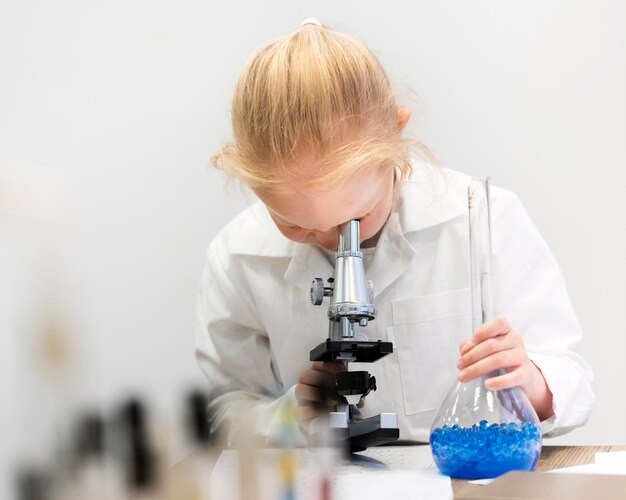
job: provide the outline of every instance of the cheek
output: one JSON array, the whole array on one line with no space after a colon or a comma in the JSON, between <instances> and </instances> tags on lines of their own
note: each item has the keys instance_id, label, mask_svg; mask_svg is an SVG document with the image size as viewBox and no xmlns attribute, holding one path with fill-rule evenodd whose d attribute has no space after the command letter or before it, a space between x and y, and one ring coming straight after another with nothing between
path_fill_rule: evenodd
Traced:
<instances>
[{"instance_id":1,"label":"cheek","mask_svg":"<svg viewBox=\"0 0 626 500\"><path fill-rule=\"evenodd\" d=\"M386 218L381 212L376 214L372 214L361 223L360 231L361 233L360 237L362 241L369 239L376 235L380 231L386 220Z\"/></svg>"},{"instance_id":2,"label":"cheek","mask_svg":"<svg viewBox=\"0 0 626 500\"><path fill-rule=\"evenodd\" d=\"M393 192L388 197L381 202L361 223L361 241L366 240L375 236L382 228L386 222L390 214L393 200Z\"/></svg>"},{"instance_id":3,"label":"cheek","mask_svg":"<svg viewBox=\"0 0 626 500\"><path fill-rule=\"evenodd\" d=\"M374 223L369 221L365 221L361 223L360 230L360 236L361 242L369 239L374 236L377 232L376 228Z\"/></svg>"},{"instance_id":4,"label":"cheek","mask_svg":"<svg viewBox=\"0 0 626 500\"><path fill-rule=\"evenodd\" d=\"M301 243L306 241L309 233L305 230L296 229L292 229L280 227L278 227L280 232L288 239L295 242Z\"/></svg>"}]
</instances>

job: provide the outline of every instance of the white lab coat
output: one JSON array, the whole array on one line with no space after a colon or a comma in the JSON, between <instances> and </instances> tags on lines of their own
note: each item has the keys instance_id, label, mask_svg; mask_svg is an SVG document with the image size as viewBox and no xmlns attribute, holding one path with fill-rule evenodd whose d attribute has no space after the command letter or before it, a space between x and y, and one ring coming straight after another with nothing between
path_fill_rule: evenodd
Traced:
<instances>
[{"instance_id":1,"label":"white lab coat","mask_svg":"<svg viewBox=\"0 0 626 500\"><path fill-rule=\"evenodd\" d=\"M445 169L441 175L418 168L411 179L403 183L365 274L373 281L378 318L356 331L364 339L380 339L393 342L395 352L370 365L351 364L351 369L369 370L377 379L378 390L367 396L362 413L365 417L383 412L397 412L401 439L428 442L429 430L438 407L456 379L459 341L472 336L469 280L467 197L468 175ZM327 304L315 308L308 298L313 277L329 278L334 270L325 254L314 246L292 242L280 234L260 201L247 209L227 225L210 244L197 303L196 355L217 397L212 403L217 423L251 407L258 411L256 421L261 431L271 439L277 429L277 411L281 404L295 401L294 391L300 372L310 367L309 351L328 337ZM494 296L498 314L506 317L512 327L522 335L530 358L541 370L553 394L554 416L541 424L543 432L554 437L585 423L593 409L592 372L578 351L582 335L558 265L518 198L508 190L492 187L492 240L496 281Z\"/></svg>"}]
</instances>

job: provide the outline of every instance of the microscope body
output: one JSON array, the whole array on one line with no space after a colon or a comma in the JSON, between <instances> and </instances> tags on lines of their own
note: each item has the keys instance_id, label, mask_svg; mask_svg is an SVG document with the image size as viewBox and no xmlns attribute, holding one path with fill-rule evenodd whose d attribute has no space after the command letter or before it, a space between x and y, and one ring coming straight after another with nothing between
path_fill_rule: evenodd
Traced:
<instances>
[{"instance_id":1,"label":"microscope body","mask_svg":"<svg viewBox=\"0 0 626 500\"><path fill-rule=\"evenodd\" d=\"M374 341L360 341L355 339L355 323L364 328L376 317L377 312L373 304L373 284L366 280L362 254L360 250L360 220L352 220L339 226L339 243L335 258L335 269L333 277L327 280L328 287L320 277L313 280L311 288L311 302L315 305L321 305L325 296L330 297L330 304L328 308L329 330L328 339L310 351L310 361L342 362L347 370L336 375L335 396L338 400L336 411L329 414L329 422L331 429L348 441L351 451L361 451L369 446L382 444L397 440L399 436L396 413L382 413L373 417L362 419L355 418L355 405L371 391L377 389L375 378L366 371L348 371L348 362L371 363L393 352L392 342Z\"/></svg>"}]
</instances>

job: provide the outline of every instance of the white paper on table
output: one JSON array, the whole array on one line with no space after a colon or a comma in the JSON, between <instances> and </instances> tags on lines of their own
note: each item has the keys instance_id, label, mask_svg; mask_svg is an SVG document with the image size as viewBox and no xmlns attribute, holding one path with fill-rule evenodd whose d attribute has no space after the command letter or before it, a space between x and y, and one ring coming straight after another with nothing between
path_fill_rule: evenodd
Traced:
<instances>
[{"instance_id":1,"label":"white paper on table","mask_svg":"<svg viewBox=\"0 0 626 500\"><path fill-rule=\"evenodd\" d=\"M470 483L475 484L481 485L485 485L489 484L497 479L497 477L495 478L490 478L473 480L469 481Z\"/></svg>"},{"instance_id":2,"label":"white paper on table","mask_svg":"<svg viewBox=\"0 0 626 500\"><path fill-rule=\"evenodd\" d=\"M336 477L334 487L334 496L341 499L378 500L386 498L393 498L410 500L453 499L453 492L449 478L431 470L421 471L380 471L355 474L340 475Z\"/></svg>"},{"instance_id":3,"label":"white paper on table","mask_svg":"<svg viewBox=\"0 0 626 500\"><path fill-rule=\"evenodd\" d=\"M622 475L626 475L626 451L619 451L617 452L597 452L595 455L595 463L562 468L560 469L554 469L548 472L568 473Z\"/></svg>"},{"instance_id":4,"label":"white paper on table","mask_svg":"<svg viewBox=\"0 0 626 500\"><path fill-rule=\"evenodd\" d=\"M613 452L596 452L595 457L595 464L601 465L620 466L626 468L626 451L617 451Z\"/></svg>"},{"instance_id":5,"label":"white paper on table","mask_svg":"<svg viewBox=\"0 0 626 500\"><path fill-rule=\"evenodd\" d=\"M439 473L433 461L429 446L391 446L368 449L356 455L357 461L342 465L337 468L334 493L337 498L352 498L363 500L386 498L390 497L410 500L453 499L453 493L450 478ZM367 460L372 460L369 466Z\"/></svg>"},{"instance_id":6,"label":"white paper on table","mask_svg":"<svg viewBox=\"0 0 626 500\"><path fill-rule=\"evenodd\" d=\"M364 500L385 498L390 496L401 499L422 500L453 499L453 493L450 478L439 473L434 464L428 446L395 446L380 448L372 448L356 455L354 461L338 463L333 468L334 474L330 484L334 498ZM220 456L209 479L211 498L217 498L226 500L239 498L239 456L236 450L224 450ZM315 453L307 449L295 449L293 453L298 464L295 482L296 487L295 496L297 500L319 499L320 471ZM257 484L255 488L259 500L280 498L281 486L277 463L281 450L263 449L257 451L259 457L258 461Z\"/></svg>"},{"instance_id":7,"label":"white paper on table","mask_svg":"<svg viewBox=\"0 0 626 500\"><path fill-rule=\"evenodd\" d=\"M545 472L552 473L592 474L626 475L626 451L617 451L615 452L596 452L595 457L595 463L579 465L550 470ZM473 484L485 485L493 482L496 478L485 479L470 481Z\"/></svg>"}]
</instances>

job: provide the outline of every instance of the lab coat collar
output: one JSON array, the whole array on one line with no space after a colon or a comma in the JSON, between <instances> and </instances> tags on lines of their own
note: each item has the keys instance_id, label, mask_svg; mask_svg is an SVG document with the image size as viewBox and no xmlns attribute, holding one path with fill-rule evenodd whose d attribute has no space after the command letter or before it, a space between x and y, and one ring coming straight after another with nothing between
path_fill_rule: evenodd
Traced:
<instances>
[{"instance_id":1,"label":"lab coat collar","mask_svg":"<svg viewBox=\"0 0 626 500\"><path fill-rule=\"evenodd\" d=\"M409 243L404 234L401 226L399 213L396 211L392 211L383 229L376 247L374 257L366 271L366 279L373 281L374 297L376 297L380 294L399 278L406 270L417 253L415 248Z\"/></svg>"},{"instance_id":2,"label":"lab coat collar","mask_svg":"<svg viewBox=\"0 0 626 500\"><path fill-rule=\"evenodd\" d=\"M241 214L233 223L234 234L231 243L231 252L236 255L277 258L290 258L284 277L286 281L305 290L310 290L311 282L316 276L326 280L333 275L333 267L321 249L314 246L305 244L299 244L289 240L281 234L272 220L264 204L258 201Z\"/></svg>"},{"instance_id":3,"label":"lab coat collar","mask_svg":"<svg viewBox=\"0 0 626 500\"><path fill-rule=\"evenodd\" d=\"M402 276L418 253L415 246L407 239L411 233L441 224L466 212L467 208L467 184L470 178L459 173L425 165L422 167L418 166L411 178L403 184L394 202L394 207L386 223L377 245L375 256L366 272L367 278L373 281L375 298Z\"/></svg>"},{"instance_id":4,"label":"lab coat collar","mask_svg":"<svg viewBox=\"0 0 626 500\"><path fill-rule=\"evenodd\" d=\"M416 167L415 171L411 178L405 182L401 189L400 195L396 201L402 230L405 235L440 224L467 213L467 190L471 177L462 173L428 165Z\"/></svg>"},{"instance_id":5,"label":"lab coat collar","mask_svg":"<svg viewBox=\"0 0 626 500\"><path fill-rule=\"evenodd\" d=\"M284 275L285 280L295 286L305 290L310 290L312 282L314 278L321 278L325 281L333 275L334 267L329 261L321 249L312 245L300 244L296 246L294 254Z\"/></svg>"},{"instance_id":6,"label":"lab coat collar","mask_svg":"<svg viewBox=\"0 0 626 500\"><path fill-rule=\"evenodd\" d=\"M407 239L408 234L441 224L467 212L467 188L470 177L464 174L435 167L418 167L411 178L403 184L394 203L394 207L384 227L378 242L374 258L366 272L367 278L374 282L375 297L381 293L402 275L417 253L414 247ZM263 204L257 201L249 210L231 247L234 254L281 258L291 258L284 276L286 281L304 290L309 290L312 279L317 276L325 280L333 274L333 267L320 249L311 245L301 244L290 241L279 232Z\"/></svg>"},{"instance_id":7,"label":"lab coat collar","mask_svg":"<svg viewBox=\"0 0 626 500\"><path fill-rule=\"evenodd\" d=\"M414 248L405 238L400 227L398 213L392 212L384 227L375 251L374 257L366 271L366 278L373 281L374 287L374 298L399 278L408 267L416 252ZM310 290L312 279L318 277L325 281L333 275L334 267L320 249L311 245L297 245L294 254L284 275L286 281L304 290Z\"/></svg>"},{"instance_id":8,"label":"lab coat collar","mask_svg":"<svg viewBox=\"0 0 626 500\"><path fill-rule=\"evenodd\" d=\"M230 245L231 253L235 255L243 255L267 257L292 257L297 253L296 248L303 246L285 238L280 232L271 218L267 209L261 201L257 201L232 221L233 228Z\"/></svg>"},{"instance_id":9,"label":"lab coat collar","mask_svg":"<svg viewBox=\"0 0 626 500\"><path fill-rule=\"evenodd\" d=\"M379 238L374 257L366 271L366 277L374 282L374 297L378 296L402 276L418 253L416 249L407 238L411 233L435 226L467 213L467 189L470 177L461 173L429 166L417 167L413 176L402 185L394 202L394 206ZM284 276L287 281L296 286L308 290L314 276L326 279L332 275L333 267L320 249L309 245L296 245L294 254Z\"/></svg>"}]
</instances>

